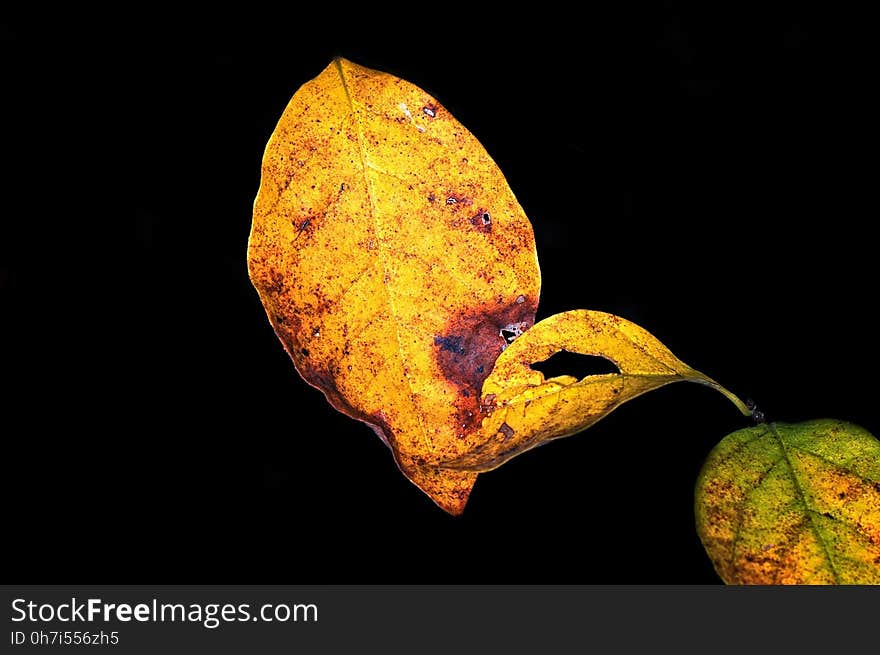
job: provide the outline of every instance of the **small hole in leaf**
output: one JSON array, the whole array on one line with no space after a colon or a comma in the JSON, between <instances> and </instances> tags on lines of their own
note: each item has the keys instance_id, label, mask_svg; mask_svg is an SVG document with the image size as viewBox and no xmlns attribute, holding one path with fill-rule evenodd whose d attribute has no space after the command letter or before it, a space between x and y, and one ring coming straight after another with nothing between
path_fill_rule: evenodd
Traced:
<instances>
[{"instance_id":1,"label":"small hole in leaf","mask_svg":"<svg viewBox=\"0 0 880 655\"><path fill-rule=\"evenodd\" d=\"M531 368L544 374L545 378L549 378L564 375L570 375L580 380L588 376L620 372L617 366L610 361L602 357L588 355L562 350L543 361L530 364Z\"/></svg>"}]
</instances>

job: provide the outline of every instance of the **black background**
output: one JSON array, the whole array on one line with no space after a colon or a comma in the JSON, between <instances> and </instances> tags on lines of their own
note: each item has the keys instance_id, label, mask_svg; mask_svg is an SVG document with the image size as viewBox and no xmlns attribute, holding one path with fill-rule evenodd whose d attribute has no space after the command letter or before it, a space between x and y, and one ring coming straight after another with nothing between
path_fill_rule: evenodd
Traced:
<instances>
[{"instance_id":1,"label":"black background","mask_svg":"<svg viewBox=\"0 0 880 655\"><path fill-rule=\"evenodd\" d=\"M12 20L0 31L12 81L33 92L35 115L56 128L23 135L52 142L17 172L40 183L3 247L2 294L29 306L7 320L7 426L7 544L20 582L282 583L718 583L695 533L691 497L701 462L720 437L748 424L721 395L694 385L673 385L625 406L581 435L533 451L480 478L463 517L448 517L396 470L390 454L369 428L337 413L294 370L270 327L246 272L246 245L263 148L290 96L336 55L404 77L433 93L484 145L506 176L534 226L543 279L539 318L578 307L621 314L650 330L684 360L761 406L773 421L843 418L880 433L872 370L876 370L874 240L866 233L877 212L869 210L857 59L848 49L856 23L793 9L706 12L668 4L615 16L501 8L495 16L441 5L378 7L371 21L335 8L322 15L72 17L52 25ZM24 126L30 106L13 102Z\"/></svg>"}]
</instances>

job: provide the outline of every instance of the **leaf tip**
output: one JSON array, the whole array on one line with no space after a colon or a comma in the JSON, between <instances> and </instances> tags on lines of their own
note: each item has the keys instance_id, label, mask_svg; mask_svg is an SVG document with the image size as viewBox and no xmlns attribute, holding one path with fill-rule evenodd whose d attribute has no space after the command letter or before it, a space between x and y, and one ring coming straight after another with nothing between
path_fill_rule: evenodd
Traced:
<instances>
[{"instance_id":1,"label":"leaf tip","mask_svg":"<svg viewBox=\"0 0 880 655\"><path fill-rule=\"evenodd\" d=\"M453 516L459 516L463 513L478 474L468 471L458 471L432 466L416 465L408 464L404 458L397 463L407 478L427 495L439 507L447 513Z\"/></svg>"}]
</instances>

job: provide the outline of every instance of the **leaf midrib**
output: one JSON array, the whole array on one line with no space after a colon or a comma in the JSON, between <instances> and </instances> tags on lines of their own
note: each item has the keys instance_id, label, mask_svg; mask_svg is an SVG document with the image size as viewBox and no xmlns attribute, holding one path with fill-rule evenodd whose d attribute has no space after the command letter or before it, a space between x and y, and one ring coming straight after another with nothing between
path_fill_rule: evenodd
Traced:
<instances>
[{"instance_id":1,"label":"leaf midrib","mask_svg":"<svg viewBox=\"0 0 880 655\"><path fill-rule=\"evenodd\" d=\"M815 521L812 508L808 505L805 492L799 476L794 467L789 456L788 448L778 431L774 423L769 423L770 432L778 442L782 453L783 458L791 474L797 494L802 505L810 527L821 545L824 552L836 584L841 584L841 578L835 565L834 560L822 535Z\"/></svg>"},{"instance_id":2,"label":"leaf midrib","mask_svg":"<svg viewBox=\"0 0 880 655\"><path fill-rule=\"evenodd\" d=\"M515 406L522 403L531 402L538 399L560 394L577 386L584 386L609 381L614 378L661 379L667 380L663 385L684 381L698 381L679 373L674 372L670 374L611 373L589 375L582 378L573 383L564 385L560 384L559 388L549 391L544 394L526 399L521 399L522 392L509 401L503 403L503 407ZM540 385L524 385L526 390L538 389L555 378L545 379ZM623 402L639 396L643 392L630 398L626 398Z\"/></svg>"},{"instance_id":3,"label":"leaf midrib","mask_svg":"<svg viewBox=\"0 0 880 655\"><path fill-rule=\"evenodd\" d=\"M334 63L340 77L352 117L354 121L358 138L358 150L363 176L366 182L367 194L370 205L370 209L379 248L380 255L384 274L390 274L387 257L386 248L379 237L378 222L372 182L370 172L373 168L367 164L363 133L352 96L342 67L340 58L335 58ZM399 354L403 365L406 365L403 354L403 342L400 330L399 315L387 284L383 285L388 304L394 319L395 333ZM424 425L421 413L417 411L415 412L425 444L430 451L434 451L433 444ZM403 375L412 399L414 396L414 390L409 376ZM389 439L394 435L388 435Z\"/></svg>"}]
</instances>

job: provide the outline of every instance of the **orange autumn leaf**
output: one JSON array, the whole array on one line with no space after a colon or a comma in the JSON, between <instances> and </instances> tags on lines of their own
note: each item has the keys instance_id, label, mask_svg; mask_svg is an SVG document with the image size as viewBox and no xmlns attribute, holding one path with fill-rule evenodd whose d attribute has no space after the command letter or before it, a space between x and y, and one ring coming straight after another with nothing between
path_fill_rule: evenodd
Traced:
<instances>
[{"instance_id":1,"label":"orange autumn leaf","mask_svg":"<svg viewBox=\"0 0 880 655\"><path fill-rule=\"evenodd\" d=\"M531 226L503 176L483 147L436 99L409 82L337 58L314 80L303 85L290 101L266 147L248 250L249 273L275 330L300 374L339 410L372 426L392 451L400 470L447 512L462 512L477 474L437 466L467 454L482 440L479 430L484 414L480 404L481 385L509 340L533 325L541 281Z\"/></svg>"}]
</instances>

